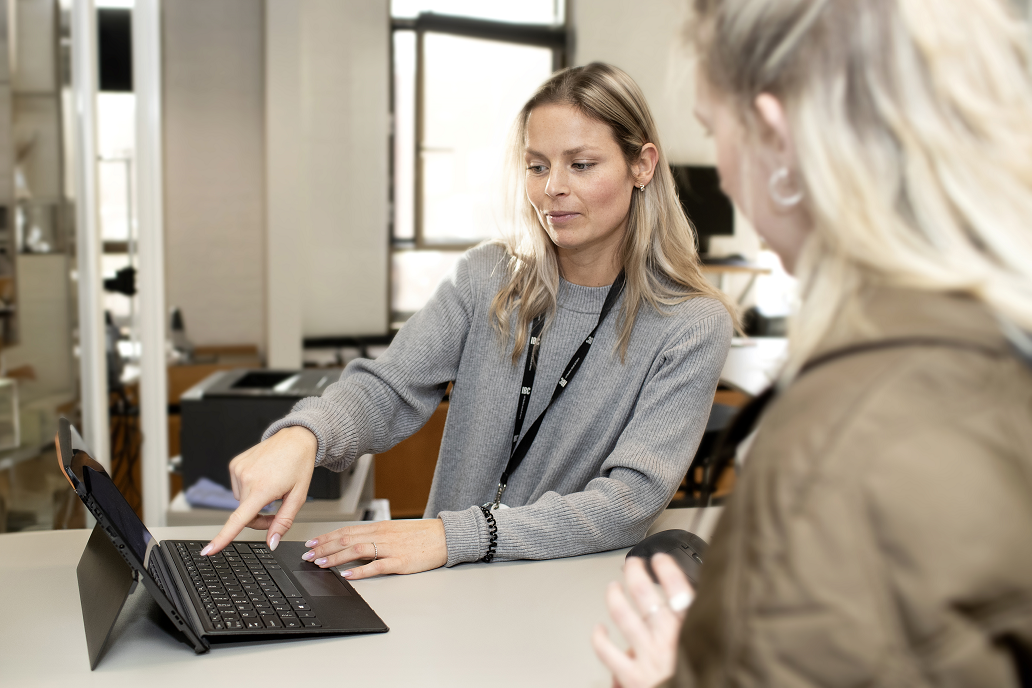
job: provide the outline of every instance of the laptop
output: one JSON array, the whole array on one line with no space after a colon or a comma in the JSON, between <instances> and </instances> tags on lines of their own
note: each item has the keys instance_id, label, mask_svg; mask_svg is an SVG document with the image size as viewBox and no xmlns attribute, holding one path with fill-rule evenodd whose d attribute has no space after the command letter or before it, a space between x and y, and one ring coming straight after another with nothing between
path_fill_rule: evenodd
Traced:
<instances>
[{"instance_id":1,"label":"laptop","mask_svg":"<svg viewBox=\"0 0 1032 688\"><path fill-rule=\"evenodd\" d=\"M139 580L197 653L207 652L214 641L240 642L328 635L385 632L390 630L348 582L334 572L300 559L307 549L302 542L282 541L276 551L271 551L264 541L236 541L217 554L202 558L199 553L207 542L166 540L159 543L131 508L102 466L94 460L75 428L62 417L56 439L60 468L97 522L77 570L91 668L95 668L121 607Z\"/></svg>"}]
</instances>

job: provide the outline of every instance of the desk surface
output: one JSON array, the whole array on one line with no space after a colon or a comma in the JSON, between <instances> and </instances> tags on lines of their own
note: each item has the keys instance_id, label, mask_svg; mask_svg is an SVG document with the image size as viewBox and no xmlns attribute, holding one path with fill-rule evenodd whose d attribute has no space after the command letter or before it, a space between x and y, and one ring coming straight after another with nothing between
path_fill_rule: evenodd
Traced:
<instances>
[{"instance_id":1,"label":"desk surface","mask_svg":"<svg viewBox=\"0 0 1032 688\"><path fill-rule=\"evenodd\" d=\"M285 685L303 684L383 686L610 686L609 677L589 646L592 626L607 619L603 596L607 583L618 579L626 550L541 562L507 562L467 564L408 576L388 576L354 582L354 586L392 630L383 634L216 646L202 656L164 629L161 613L140 585L127 604L97 670L89 671L75 569L90 533L84 530L0 534L0 591L5 619L0 626L0 686L47 686L228 685ZM215 525L153 529L158 539L206 539L219 531ZM665 511L651 531L692 527L695 509ZM303 540L340 525L305 523L292 528L289 538ZM720 512L709 508L695 531L708 538ZM246 530L240 539L263 539L265 533Z\"/></svg>"}]
</instances>

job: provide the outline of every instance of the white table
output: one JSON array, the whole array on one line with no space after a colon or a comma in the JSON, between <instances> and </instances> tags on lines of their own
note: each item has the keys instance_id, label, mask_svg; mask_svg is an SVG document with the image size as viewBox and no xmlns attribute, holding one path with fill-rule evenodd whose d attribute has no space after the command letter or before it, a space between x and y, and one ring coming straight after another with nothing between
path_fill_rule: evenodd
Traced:
<instances>
[{"instance_id":1,"label":"white table","mask_svg":"<svg viewBox=\"0 0 1032 688\"><path fill-rule=\"evenodd\" d=\"M608 582L619 579L626 550L541 562L506 562L468 564L407 576L388 576L354 582L354 586L392 630L384 634L214 646L208 654L200 655L161 626L161 613L140 585L122 614L113 639L95 671L89 669L75 569L90 532L84 530L0 534L0 591L4 621L0 626L0 687L40 686L264 686L312 684L334 686L610 686L610 678L595 657L588 640L594 624L607 619L603 595ZM153 529L159 539L207 539L218 531L217 525ZM695 509L665 511L651 531L692 526ZM287 537L303 540L341 525L305 523L293 527ZM706 537L711 533L720 509L708 509L695 531ZM246 530L240 539L264 539L264 533Z\"/></svg>"}]
</instances>

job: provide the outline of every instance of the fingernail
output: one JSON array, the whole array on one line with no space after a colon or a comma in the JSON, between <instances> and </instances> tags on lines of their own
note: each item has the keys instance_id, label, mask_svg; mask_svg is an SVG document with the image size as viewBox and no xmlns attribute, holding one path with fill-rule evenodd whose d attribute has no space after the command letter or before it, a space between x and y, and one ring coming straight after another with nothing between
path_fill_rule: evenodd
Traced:
<instances>
[{"instance_id":1,"label":"fingernail","mask_svg":"<svg viewBox=\"0 0 1032 688\"><path fill-rule=\"evenodd\" d=\"M347 570L341 573L342 577L349 578L353 575L353 574L352 570Z\"/></svg>"},{"instance_id":2,"label":"fingernail","mask_svg":"<svg viewBox=\"0 0 1032 688\"><path fill-rule=\"evenodd\" d=\"M311 561L314 556L315 556L313 551L308 551L302 555L302 559L306 561Z\"/></svg>"},{"instance_id":3,"label":"fingernail","mask_svg":"<svg viewBox=\"0 0 1032 688\"><path fill-rule=\"evenodd\" d=\"M327 562L327 558L321 558L314 561L315 564L321 566L325 565Z\"/></svg>"},{"instance_id":4,"label":"fingernail","mask_svg":"<svg viewBox=\"0 0 1032 688\"><path fill-rule=\"evenodd\" d=\"M319 544L317 539L311 539L305 543L305 546L310 548L314 548L315 547Z\"/></svg>"},{"instance_id":5,"label":"fingernail","mask_svg":"<svg viewBox=\"0 0 1032 688\"><path fill-rule=\"evenodd\" d=\"M213 549L213 545L209 544L201 550L200 555L201 556L206 556Z\"/></svg>"},{"instance_id":6,"label":"fingernail","mask_svg":"<svg viewBox=\"0 0 1032 688\"><path fill-rule=\"evenodd\" d=\"M271 535L269 543L270 550L274 551L278 547L281 537L278 533Z\"/></svg>"}]
</instances>

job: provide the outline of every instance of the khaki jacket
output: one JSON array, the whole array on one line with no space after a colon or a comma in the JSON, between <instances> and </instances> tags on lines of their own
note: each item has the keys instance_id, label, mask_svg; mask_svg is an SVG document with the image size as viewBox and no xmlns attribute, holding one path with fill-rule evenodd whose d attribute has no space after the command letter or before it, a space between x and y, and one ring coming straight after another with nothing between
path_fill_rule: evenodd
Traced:
<instances>
[{"instance_id":1,"label":"khaki jacket","mask_svg":"<svg viewBox=\"0 0 1032 688\"><path fill-rule=\"evenodd\" d=\"M863 342L916 337L955 340L964 347L930 345L875 349L835 359L808 371L769 405L735 490L708 550L696 600L682 630L677 672L671 686L893 686L1006 687L1020 685L1017 666L1032 647L1032 372L1014 353L992 316L977 301L959 296L884 289L873 293L861 307L870 327L834 330L817 355Z\"/></svg>"}]
</instances>

